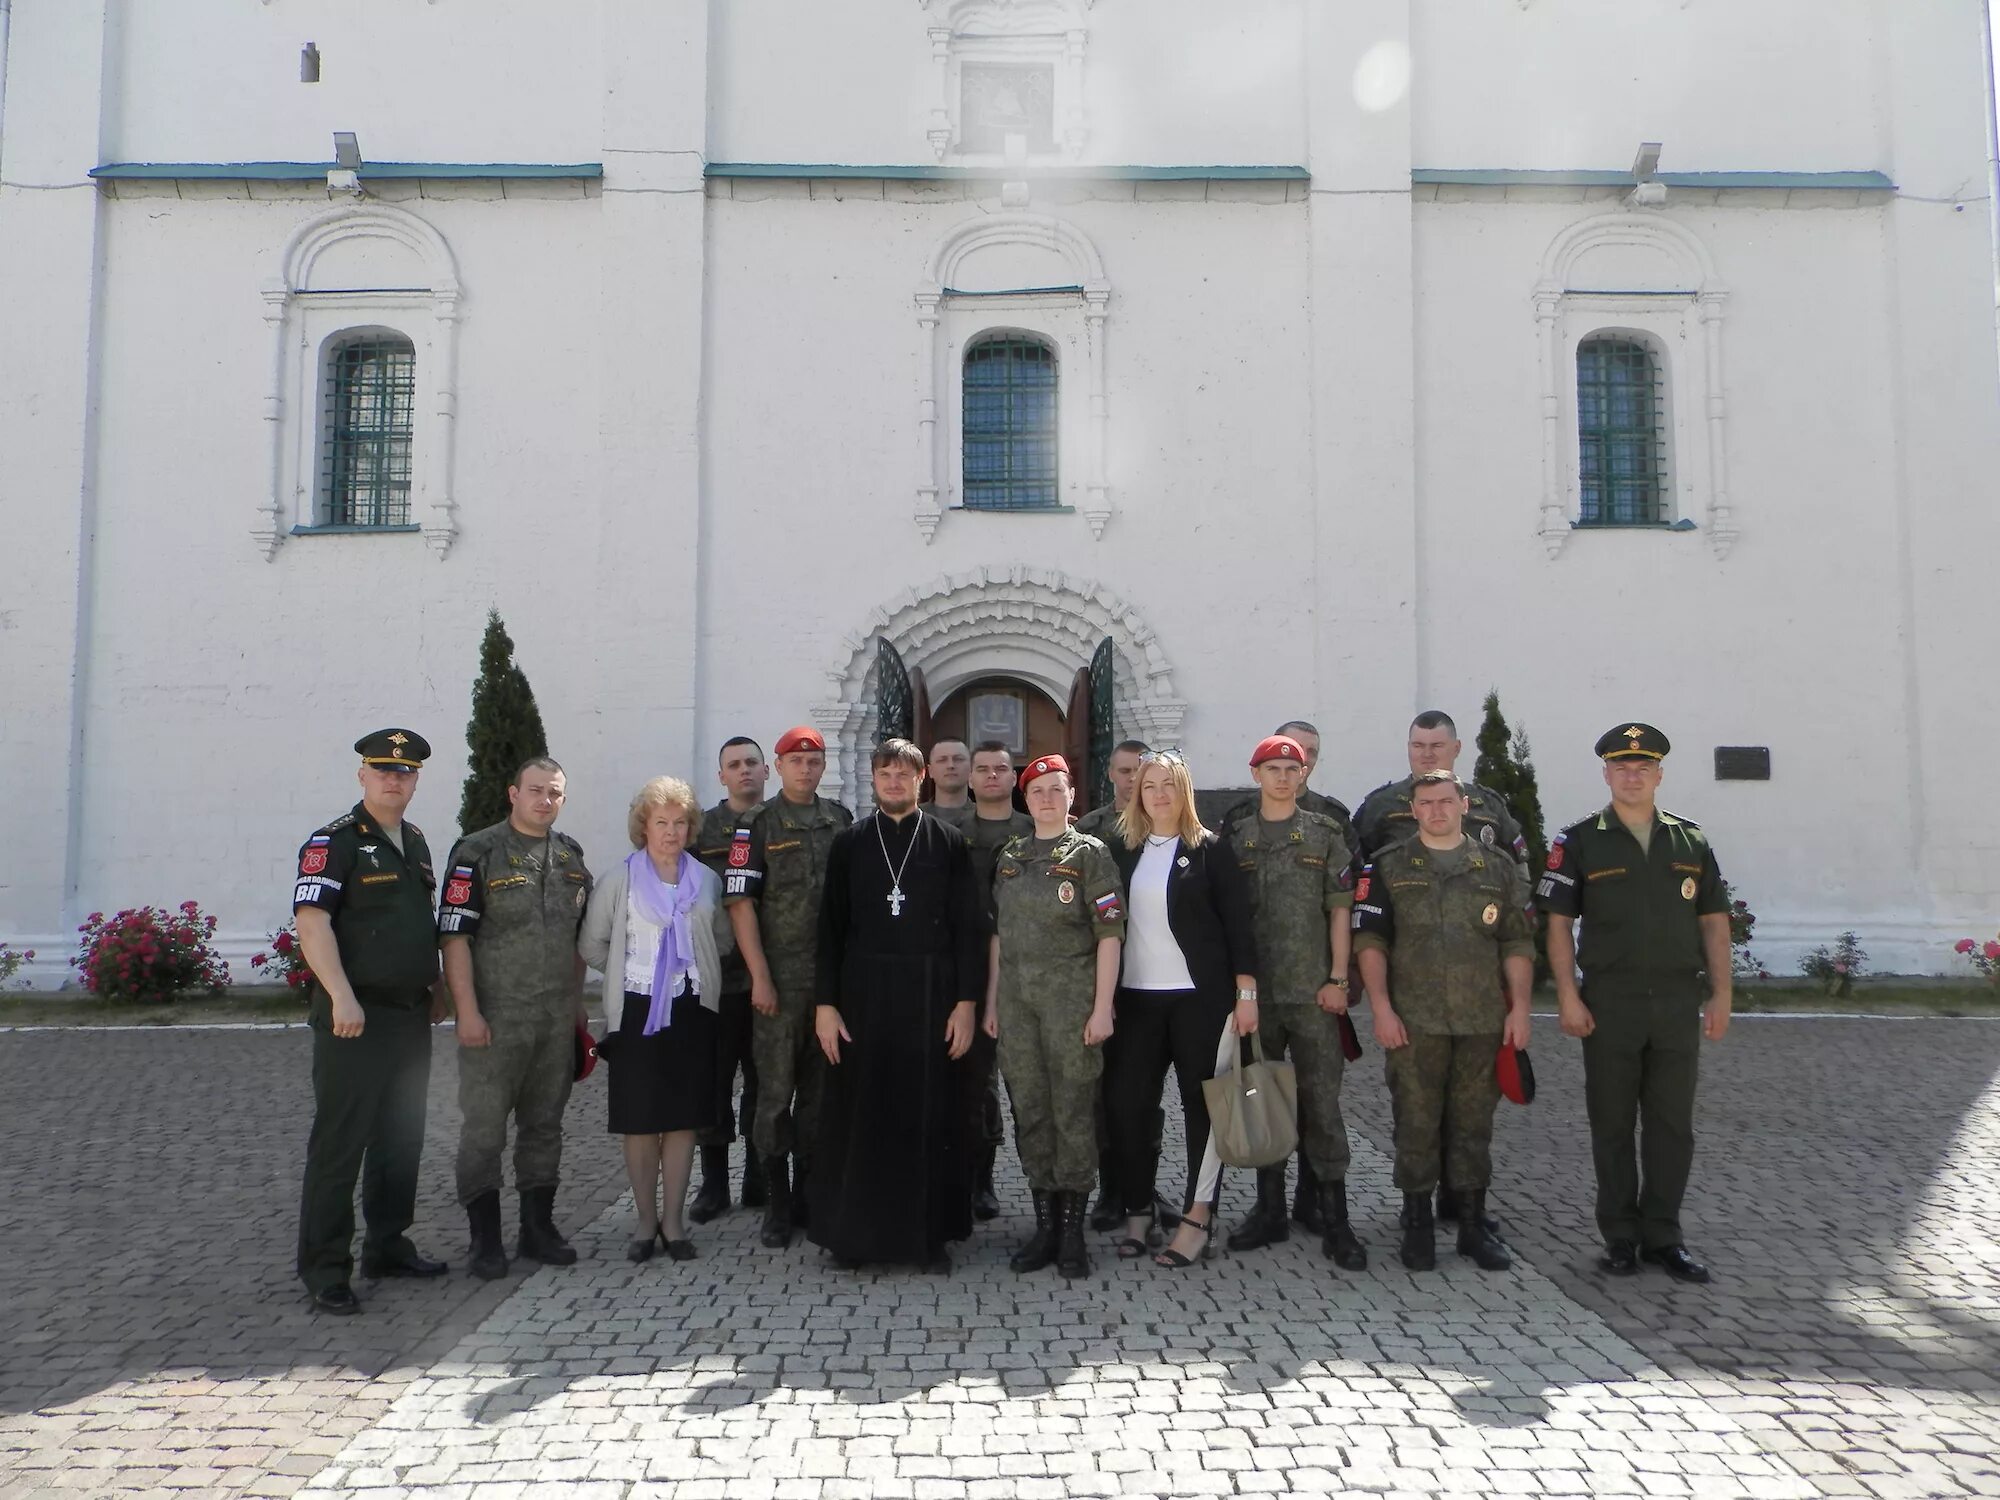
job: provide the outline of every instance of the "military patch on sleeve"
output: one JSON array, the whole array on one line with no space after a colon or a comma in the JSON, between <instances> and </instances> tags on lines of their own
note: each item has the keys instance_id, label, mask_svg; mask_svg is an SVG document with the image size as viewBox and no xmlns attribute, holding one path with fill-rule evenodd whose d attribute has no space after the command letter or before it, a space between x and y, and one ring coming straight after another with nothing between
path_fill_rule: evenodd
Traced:
<instances>
[{"instance_id":1,"label":"military patch on sleeve","mask_svg":"<svg viewBox=\"0 0 2000 1500\"><path fill-rule=\"evenodd\" d=\"M473 888L473 872L470 866L461 865L455 867L444 891L443 902L449 905L461 905L470 900Z\"/></svg>"},{"instance_id":2,"label":"military patch on sleeve","mask_svg":"<svg viewBox=\"0 0 2000 1500\"><path fill-rule=\"evenodd\" d=\"M1356 902L1365 901L1368 897L1371 886L1371 875L1370 871L1364 871L1354 887L1353 895Z\"/></svg>"},{"instance_id":3,"label":"military patch on sleeve","mask_svg":"<svg viewBox=\"0 0 2000 1500\"><path fill-rule=\"evenodd\" d=\"M328 865L328 846L331 840L325 835L316 835L309 840L300 857L299 874L308 876L324 873Z\"/></svg>"},{"instance_id":4,"label":"military patch on sleeve","mask_svg":"<svg viewBox=\"0 0 2000 1500\"><path fill-rule=\"evenodd\" d=\"M751 832L747 829L740 828L735 831L730 845L727 863L731 868L744 868L749 864Z\"/></svg>"},{"instance_id":5,"label":"military patch on sleeve","mask_svg":"<svg viewBox=\"0 0 2000 1500\"><path fill-rule=\"evenodd\" d=\"M1094 903L1096 920L1107 924L1123 920L1122 904L1119 893L1115 891L1109 891L1098 897Z\"/></svg>"},{"instance_id":6,"label":"military patch on sleeve","mask_svg":"<svg viewBox=\"0 0 2000 1500\"><path fill-rule=\"evenodd\" d=\"M1559 835L1551 847L1546 860L1546 868L1552 871L1560 869L1564 859L1564 836Z\"/></svg>"}]
</instances>

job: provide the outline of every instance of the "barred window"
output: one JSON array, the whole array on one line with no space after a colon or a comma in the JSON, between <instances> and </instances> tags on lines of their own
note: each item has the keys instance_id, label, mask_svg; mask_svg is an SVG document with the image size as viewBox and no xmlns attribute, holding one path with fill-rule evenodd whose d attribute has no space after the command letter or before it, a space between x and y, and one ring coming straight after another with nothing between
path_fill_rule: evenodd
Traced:
<instances>
[{"instance_id":1,"label":"barred window","mask_svg":"<svg viewBox=\"0 0 2000 1500\"><path fill-rule=\"evenodd\" d=\"M1667 523L1668 463L1664 388L1659 360L1645 344L1625 337L1592 337L1579 344L1577 352L1577 404L1580 450L1580 526L1658 525Z\"/></svg>"},{"instance_id":2,"label":"barred window","mask_svg":"<svg viewBox=\"0 0 2000 1500\"><path fill-rule=\"evenodd\" d=\"M335 342L329 357L322 439L323 524L362 527L398 527L410 525L415 352L412 342L394 334L372 333Z\"/></svg>"},{"instance_id":3,"label":"barred window","mask_svg":"<svg viewBox=\"0 0 2000 1500\"><path fill-rule=\"evenodd\" d=\"M977 340L966 350L963 373L963 505L975 509L1014 510L1057 507L1057 365L1053 347L1036 339L1013 335Z\"/></svg>"}]
</instances>

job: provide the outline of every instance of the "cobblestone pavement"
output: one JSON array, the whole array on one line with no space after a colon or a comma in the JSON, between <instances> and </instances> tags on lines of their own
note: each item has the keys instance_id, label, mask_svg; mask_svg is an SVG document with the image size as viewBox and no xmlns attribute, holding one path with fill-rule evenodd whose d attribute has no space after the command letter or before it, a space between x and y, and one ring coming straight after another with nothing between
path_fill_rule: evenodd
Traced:
<instances>
[{"instance_id":1,"label":"cobblestone pavement","mask_svg":"<svg viewBox=\"0 0 2000 1500\"><path fill-rule=\"evenodd\" d=\"M1749 1019L1708 1052L1689 1235L1718 1273L1709 1289L1596 1274L1577 1051L1541 1022L1542 1097L1529 1111L1503 1106L1496 1205L1520 1258L1516 1273L1486 1277L1447 1252L1437 1275L1412 1276L1394 1262L1385 1098L1373 1051L1346 1087L1357 1156L1350 1191L1375 1261L1368 1273L1337 1275L1306 1240L1173 1274L1099 1254L1089 1280L1011 1276L1004 1261L1025 1215L1025 1188L1009 1170L1006 1219L978 1231L952 1276L834 1271L809 1247L763 1252L743 1211L697 1231L701 1260L631 1267L621 1256L629 1218L594 1079L573 1102L564 1211L585 1262L496 1283L364 1284L365 1317L313 1318L288 1271L307 1101L302 1032L17 1032L0 1043L0 1500L34 1494L363 1492L375 1496L1042 1496L1285 1493L1778 1496L2000 1494L2000 1024ZM440 1032L417 1242L459 1260L465 1239L448 1180L455 1125L451 1036ZM1233 1180L1226 1217L1241 1212L1249 1184Z\"/></svg>"}]
</instances>

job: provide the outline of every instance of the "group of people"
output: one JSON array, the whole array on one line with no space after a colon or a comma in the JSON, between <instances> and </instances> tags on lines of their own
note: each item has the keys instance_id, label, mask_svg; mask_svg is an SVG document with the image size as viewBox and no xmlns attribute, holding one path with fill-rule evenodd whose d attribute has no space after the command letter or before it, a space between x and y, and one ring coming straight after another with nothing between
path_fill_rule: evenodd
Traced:
<instances>
[{"instance_id":1,"label":"group of people","mask_svg":"<svg viewBox=\"0 0 2000 1500\"><path fill-rule=\"evenodd\" d=\"M531 759L514 776L507 819L462 837L437 877L423 835L403 817L430 747L411 730L383 730L359 740L361 802L302 846L293 901L312 984L314 1123L308 1147L297 1267L316 1308L353 1313L353 1187L362 1180L364 1277L444 1275L410 1240L433 1020L456 1016L462 1122L456 1171L474 1276L503 1276L502 1158L512 1117L521 1257L556 1265L577 1259L555 1222L563 1113L573 1080L600 1055L637 1210L630 1259L694 1257L689 1229L730 1207L729 1146L747 1136L740 1201L762 1209L761 1243L782 1248L801 1230L842 1266L901 1262L948 1270L950 1245L999 1212L993 1181L1005 1090L1035 1218L1012 1268L1088 1274L1087 1226L1111 1234L1115 1256L1182 1271L1213 1251L1222 1170L1201 1084L1230 1067L1250 1037L1296 1068L1300 1163L1289 1208L1284 1162L1258 1170L1256 1204L1228 1241L1239 1252L1283 1241L1299 1221L1342 1271L1369 1264L1349 1210L1342 1072L1361 1049L1348 1014L1364 992L1390 1087L1403 1264L1434 1269L1437 1219L1456 1220L1458 1251L1488 1271L1511 1264L1486 1202L1501 1078L1525 1071L1538 918L1544 915L1562 1031L1582 1039L1606 1273L1632 1274L1643 1259L1688 1282L1709 1279L1681 1238L1700 1034L1719 1039L1730 1014L1729 910L1713 853L1699 828L1655 805L1668 738L1647 724L1620 725L1598 741L1610 802L1558 835L1539 871L1503 799L1455 774L1460 744L1449 716L1427 711L1410 725L1409 775L1375 789L1354 812L1309 788L1320 736L1303 720L1283 724L1248 755L1256 791L1207 828L1183 757L1127 740L1110 757L1111 803L1076 817L1077 775L1059 754L1016 760L1000 742L884 740L870 756L874 811L860 820L820 793L826 745L810 726L785 731L768 765L756 741L734 736L717 756L724 798L705 811L687 781L655 777L631 799L626 857L594 877L577 842L554 828L567 786L555 760ZM1176 1073L1187 1157L1184 1187L1170 1203L1158 1191L1168 1068ZM592 1043L584 992L588 970L602 972L602 1038Z\"/></svg>"}]
</instances>

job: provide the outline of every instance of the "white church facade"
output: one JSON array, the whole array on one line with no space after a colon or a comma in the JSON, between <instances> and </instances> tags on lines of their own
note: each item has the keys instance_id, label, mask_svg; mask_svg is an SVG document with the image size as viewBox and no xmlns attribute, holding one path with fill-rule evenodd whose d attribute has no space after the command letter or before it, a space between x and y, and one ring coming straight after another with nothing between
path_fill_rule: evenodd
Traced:
<instances>
[{"instance_id":1,"label":"white church facade","mask_svg":"<svg viewBox=\"0 0 2000 1500\"><path fill-rule=\"evenodd\" d=\"M286 918L292 855L308 831L354 802L352 740L387 723L419 729L437 752L410 812L442 854L454 830L470 684L487 609L504 616L572 786L563 825L608 862L635 786L670 771L712 799L715 746L808 721L828 736L830 795L864 798L868 749L890 712L1052 744L1129 736L1183 748L1204 786L1243 785L1248 748L1282 719L1315 720L1326 747L1313 785L1350 803L1400 771L1410 715L1443 707L1471 742L1487 690L1530 735L1551 828L1602 803L1595 737L1636 717L1673 737L1662 803L1705 824L1775 966L1851 927L1883 969L1949 971L1951 940L2000 922L1999 694L2000 421L1977 0L485 0L16 0L0 7L0 509L9 560L0 594L0 932L53 984L89 911L200 899L239 962Z\"/></svg>"}]
</instances>

